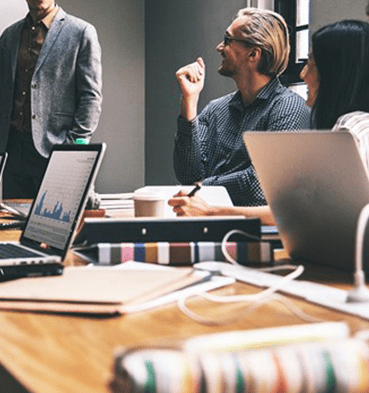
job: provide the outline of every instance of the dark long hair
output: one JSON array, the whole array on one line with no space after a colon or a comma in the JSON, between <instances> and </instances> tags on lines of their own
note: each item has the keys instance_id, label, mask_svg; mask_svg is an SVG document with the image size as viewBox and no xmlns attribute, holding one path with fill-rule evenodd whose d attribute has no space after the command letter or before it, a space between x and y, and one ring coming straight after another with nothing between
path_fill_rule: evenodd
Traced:
<instances>
[{"instance_id":1,"label":"dark long hair","mask_svg":"<svg viewBox=\"0 0 369 393\"><path fill-rule=\"evenodd\" d=\"M320 129L331 129L341 115L354 111L362 111L369 112L369 23L355 20L345 20L324 27L315 32L312 38L312 50L320 81L316 99L313 108L313 119L314 127Z\"/></svg>"}]
</instances>

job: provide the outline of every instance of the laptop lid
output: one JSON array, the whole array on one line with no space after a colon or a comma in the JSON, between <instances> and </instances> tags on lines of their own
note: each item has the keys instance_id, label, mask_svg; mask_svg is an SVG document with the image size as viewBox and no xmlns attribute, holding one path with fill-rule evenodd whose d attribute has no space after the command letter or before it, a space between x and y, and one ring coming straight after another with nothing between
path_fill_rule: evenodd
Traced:
<instances>
[{"instance_id":1,"label":"laptop lid","mask_svg":"<svg viewBox=\"0 0 369 393\"><path fill-rule=\"evenodd\" d=\"M106 147L104 143L102 144L78 145L57 145L52 150L45 173L36 197L32 204L28 218L20 239L21 244L51 255L57 255L63 260L70 246L77 225L87 201L90 188L96 178Z\"/></svg>"},{"instance_id":2,"label":"laptop lid","mask_svg":"<svg viewBox=\"0 0 369 393\"><path fill-rule=\"evenodd\" d=\"M369 202L369 184L367 170L361 159L356 141L349 132L315 131L304 131L300 132L249 132L244 134L244 140L269 205L276 220L283 245L290 256L295 259L322 263L349 270L354 271L355 246L357 221L362 208Z\"/></svg>"}]
</instances>

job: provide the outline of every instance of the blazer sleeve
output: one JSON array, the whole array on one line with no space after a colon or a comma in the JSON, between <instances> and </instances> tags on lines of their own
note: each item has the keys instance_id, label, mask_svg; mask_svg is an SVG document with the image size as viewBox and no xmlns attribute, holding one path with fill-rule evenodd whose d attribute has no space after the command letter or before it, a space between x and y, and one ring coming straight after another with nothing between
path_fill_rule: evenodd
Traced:
<instances>
[{"instance_id":1,"label":"blazer sleeve","mask_svg":"<svg viewBox=\"0 0 369 393\"><path fill-rule=\"evenodd\" d=\"M79 137L90 139L97 127L101 112L102 96L102 78L101 49L96 30L93 26L89 24L85 28L81 38L80 47L78 55L75 73L77 94L76 98L77 102L73 126L67 134L67 141L72 142Z\"/></svg>"}]
</instances>

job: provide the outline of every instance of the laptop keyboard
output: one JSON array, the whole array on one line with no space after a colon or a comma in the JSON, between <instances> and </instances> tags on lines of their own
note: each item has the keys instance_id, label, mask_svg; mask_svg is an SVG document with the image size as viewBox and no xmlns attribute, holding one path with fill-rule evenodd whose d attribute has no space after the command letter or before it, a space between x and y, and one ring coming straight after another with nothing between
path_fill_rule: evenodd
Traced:
<instances>
[{"instance_id":1,"label":"laptop keyboard","mask_svg":"<svg viewBox=\"0 0 369 393\"><path fill-rule=\"evenodd\" d=\"M18 246L19 245L8 243L0 243L0 259L22 258L33 257L41 257L42 255L23 248Z\"/></svg>"}]
</instances>

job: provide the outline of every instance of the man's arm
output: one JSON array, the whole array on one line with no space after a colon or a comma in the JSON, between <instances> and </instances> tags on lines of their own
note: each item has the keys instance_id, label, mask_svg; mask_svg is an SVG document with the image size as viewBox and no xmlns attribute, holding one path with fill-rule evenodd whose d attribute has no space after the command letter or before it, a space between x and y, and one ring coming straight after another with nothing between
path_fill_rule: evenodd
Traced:
<instances>
[{"instance_id":1,"label":"man's arm","mask_svg":"<svg viewBox=\"0 0 369 393\"><path fill-rule=\"evenodd\" d=\"M248 168L223 175L209 177L203 180L203 185L222 186L226 187L234 205L237 206L261 206L266 205L266 201L255 171L253 166L251 164Z\"/></svg>"},{"instance_id":2,"label":"man's arm","mask_svg":"<svg viewBox=\"0 0 369 393\"><path fill-rule=\"evenodd\" d=\"M205 74L205 64L200 56L195 62L181 68L176 73L176 77L181 90L181 114L178 120L177 134L175 138L174 159L174 169L178 180L183 184L191 184L202 179L205 173L202 162L202 156L201 143L199 137L199 122L197 116L197 107L200 94L204 86Z\"/></svg>"},{"instance_id":3,"label":"man's arm","mask_svg":"<svg viewBox=\"0 0 369 393\"><path fill-rule=\"evenodd\" d=\"M254 168L251 164L248 168L223 175L210 177L203 180L203 185L220 185L226 187L234 204L238 206L258 206L265 205L266 201ZM277 102L270 113L268 119L268 123L264 130L268 131L298 130L310 128L310 110L301 98L295 95L291 96Z\"/></svg>"},{"instance_id":4,"label":"man's arm","mask_svg":"<svg viewBox=\"0 0 369 393\"><path fill-rule=\"evenodd\" d=\"M205 171L203 155L207 153L202 151L202 144L199 137L200 130L199 127L199 119L197 118L191 122L188 122L180 116L177 122L177 132L175 140L173 159L175 173L178 180L181 184L193 184L194 182L202 180L205 176Z\"/></svg>"},{"instance_id":5,"label":"man's arm","mask_svg":"<svg viewBox=\"0 0 369 393\"><path fill-rule=\"evenodd\" d=\"M188 121L191 121L195 119L197 115L197 107L200 94L204 86L205 74L205 65L202 58L200 56L195 62L181 68L176 72L176 77L180 87L182 96L181 97L181 114L182 118Z\"/></svg>"},{"instance_id":6,"label":"man's arm","mask_svg":"<svg viewBox=\"0 0 369 393\"><path fill-rule=\"evenodd\" d=\"M102 78L101 51L96 30L92 25L88 25L85 29L82 38L75 71L76 75L77 99L77 106L75 114L73 127L68 133L67 138L69 142L73 142L78 138L90 138L97 127L101 111L102 95Z\"/></svg>"},{"instance_id":7,"label":"man's arm","mask_svg":"<svg viewBox=\"0 0 369 393\"><path fill-rule=\"evenodd\" d=\"M236 206L211 206L205 202L202 198L196 195L191 197L186 196L185 192L181 191L172 198L168 200L168 204L173 207L173 210L177 216L224 216L243 215L246 217L256 217L260 218L263 225L275 225L275 222L269 206L258 206L254 207Z\"/></svg>"}]
</instances>

